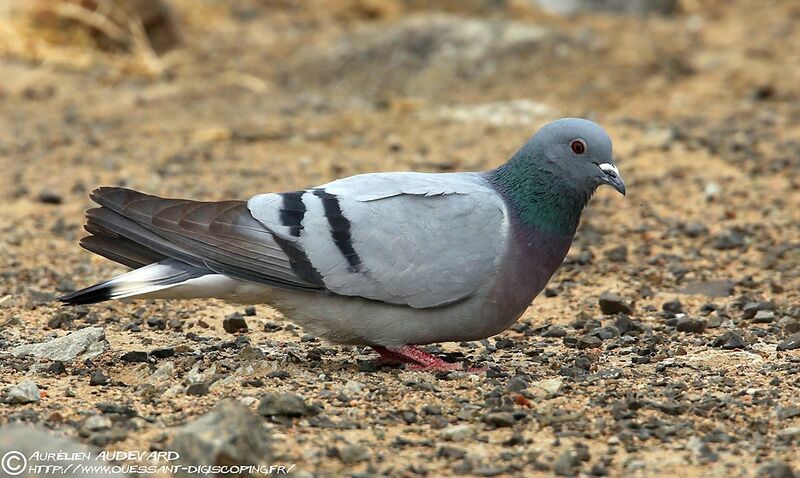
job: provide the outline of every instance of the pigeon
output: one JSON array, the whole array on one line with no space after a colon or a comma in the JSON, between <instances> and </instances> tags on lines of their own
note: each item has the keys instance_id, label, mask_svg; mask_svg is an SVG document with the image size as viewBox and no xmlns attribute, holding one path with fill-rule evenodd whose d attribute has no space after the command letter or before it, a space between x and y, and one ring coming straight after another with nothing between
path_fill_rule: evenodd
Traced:
<instances>
[{"instance_id":1,"label":"pigeon","mask_svg":"<svg viewBox=\"0 0 800 478\"><path fill-rule=\"evenodd\" d=\"M87 211L86 236L80 241L83 248L134 269L129 272L58 298L66 304L88 304L115 299L179 299L218 298L237 303L267 303L310 333L336 343L369 346L379 354L379 364L401 364L411 371L473 370L464 364L448 362L417 347L438 342L481 340L504 331L520 317L546 285L567 254L586 204L599 186L607 184L625 196L626 187L613 160L611 139L600 126L586 119L564 118L543 126L508 162L490 171L442 173L399 172L360 174L299 191L258 194L248 199L211 202L163 198L120 187L99 187L89 197L100 206Z\"/></svg>"}]
</instances>

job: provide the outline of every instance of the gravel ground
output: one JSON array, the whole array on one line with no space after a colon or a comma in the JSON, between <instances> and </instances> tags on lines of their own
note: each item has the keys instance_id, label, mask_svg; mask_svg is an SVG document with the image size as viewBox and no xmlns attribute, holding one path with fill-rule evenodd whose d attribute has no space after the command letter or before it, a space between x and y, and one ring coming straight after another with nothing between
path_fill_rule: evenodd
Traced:
<instances>
[{"instance_id":1,"label":"gravel ground","mask_svg":"<svg viewBox=\"0 0 800 478\"><path fill-rule=\"evenodd\" d=\"M795 75L800 69L800 9L794 2L686 1L670 14L549 15L522 1L436 2L436 11L423 2L313 1L180 2L174 2L182 41L144 69L141 58L123 52L99 53L82 46L44 48L29 39L8 34L19 19L0 19L0 274L0 424L33 423L103 450L180 451L184 461L213 457L220 463L262 461L293 466L294 476L448 475L499 476L793 476L800 467L800 380L800 86ZM332 345L306 334L266 306L246 307L213 301L108 303L63 309L52 298L125 270L77 247L90 190L99 185L122 185L157 194L215 200L304 187L360 172L402 170L448 171L488 169L505 161L542 123L560 116L591 116L609 129L629 193L625 200L603 188L591 202L569 256L546 290L511 329L486 341L433 345L426 349L451 360L465 359L488 368L487 374L433 374L374 367L370 349ZM224 437L229 448L207 445L215 435Z\"/></svg>"}]
</instances>

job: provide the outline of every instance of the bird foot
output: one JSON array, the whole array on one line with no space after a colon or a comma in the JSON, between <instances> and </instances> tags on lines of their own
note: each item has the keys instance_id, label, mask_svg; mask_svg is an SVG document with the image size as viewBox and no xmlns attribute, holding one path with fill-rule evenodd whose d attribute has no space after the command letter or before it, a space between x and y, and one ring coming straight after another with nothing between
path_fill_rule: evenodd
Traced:
<instances>
[{"instance_id":1,"label":"bird foot","mask_svg":"<svg viewBox=\"0 0 800 478\"><path fill-rule=\"evenodd\" d=\"M449 371L464 371L470 373L484 373L487 369L475 367L468 367L465 362L455 363L447 362L429 353L410 345L398 347L371 346L381 356L377 361L377 365L385 365L404 364L406 369L412 371L426 371L430 372Z\"/></svg>"}]
</instances>

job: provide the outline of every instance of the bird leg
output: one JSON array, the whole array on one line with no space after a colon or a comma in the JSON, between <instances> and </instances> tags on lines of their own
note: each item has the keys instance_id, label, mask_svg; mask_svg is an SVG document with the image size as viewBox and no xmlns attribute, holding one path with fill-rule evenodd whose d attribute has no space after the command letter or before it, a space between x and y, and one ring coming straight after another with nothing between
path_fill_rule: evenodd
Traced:
<instances>
[{"instance_id":1,"label":"bird leg","mask_svg":"<svg viewBox=\"0 0 800 478\"><path fill-rule=\"evenodd\" d=\"M481 373L486 371L482 368L468 367L465 362L459 363L455 363L447 362L425 351L410 345L396 347L370 346L381 356L377 361L377 365L400 364L404 364L407 370L418 371L428 371L432 372L443 371L464 371L472 373Z\"/></svg>"}]
</instances>

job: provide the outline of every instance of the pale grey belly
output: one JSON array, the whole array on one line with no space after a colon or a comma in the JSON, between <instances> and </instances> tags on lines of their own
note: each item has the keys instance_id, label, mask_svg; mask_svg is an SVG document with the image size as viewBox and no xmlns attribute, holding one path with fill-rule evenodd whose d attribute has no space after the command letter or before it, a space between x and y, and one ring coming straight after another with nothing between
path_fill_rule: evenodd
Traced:
<instances>
[{"instance_id":1,"label":"pale grey belly","mask_svg":"<svg viewBox=\"0 0 800 478\"><path fill-rule=\"evenodd\" d=\"M302 326L309 333L338 343L395 346L410 344L426 344L438 342L478 340L498 334L514 323L525 310L535 295L527 297L512 297L507 293L498 294L491 289L484 290L465 300L445 307L425 309L417 309L380 302L329 294L301 292L271 288L259 285L243 284L234 300L244 302L263 302L277 309L290 320Z\"/></svg>"}]
</instances>

